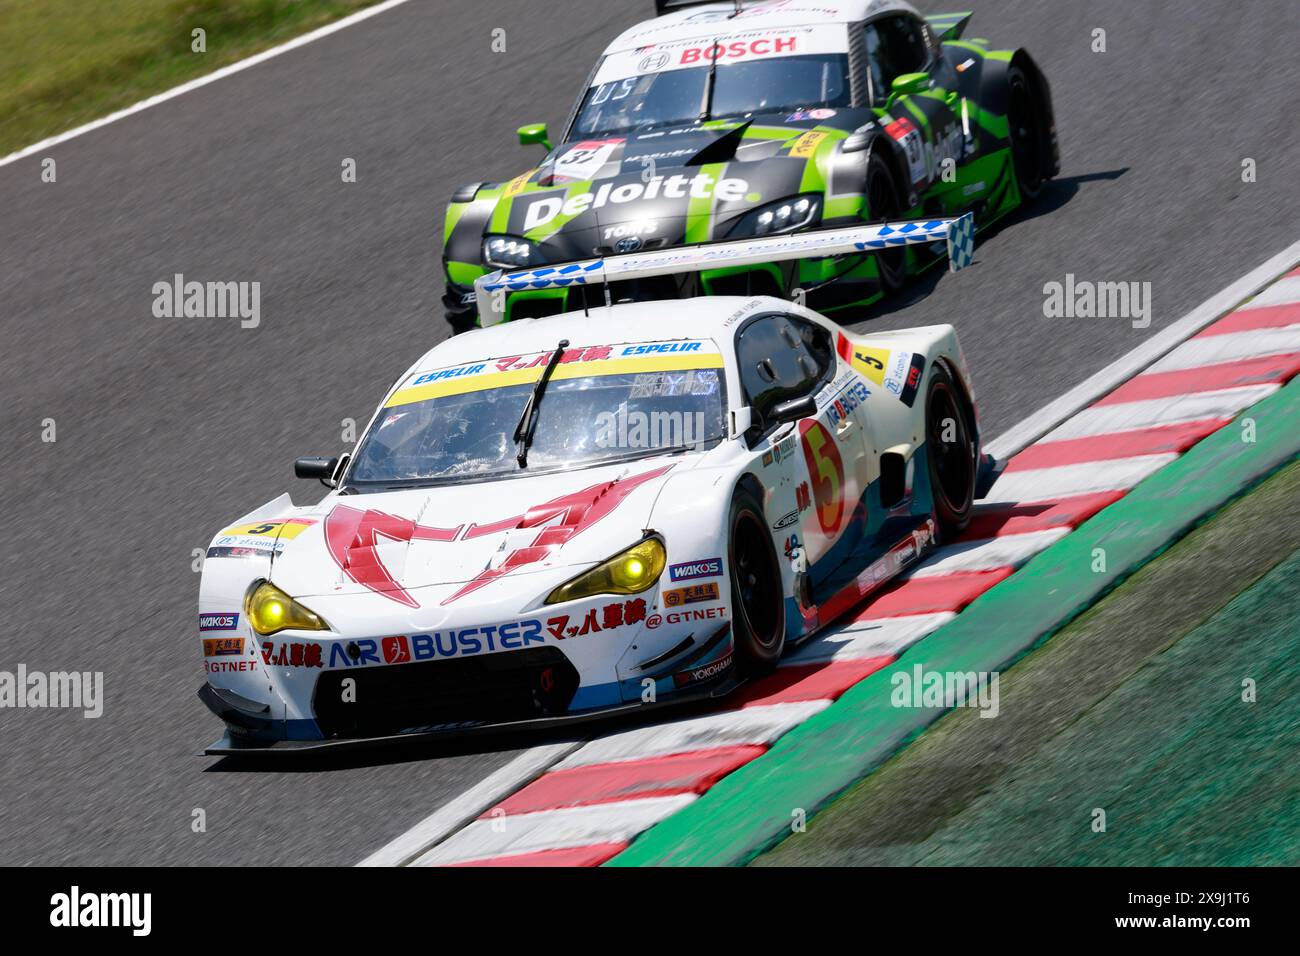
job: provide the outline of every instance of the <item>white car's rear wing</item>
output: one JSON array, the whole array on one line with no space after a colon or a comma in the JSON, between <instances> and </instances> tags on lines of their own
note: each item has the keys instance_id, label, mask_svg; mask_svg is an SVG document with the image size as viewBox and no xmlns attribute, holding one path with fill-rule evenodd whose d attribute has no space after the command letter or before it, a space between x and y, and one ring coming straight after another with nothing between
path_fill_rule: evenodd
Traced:
<instances>
[{"instance_id":1,"label":"white car's rear wing","mask_svg":"<svg viewBox=\"0 0 1300 956\"><path fill-rule=\"evenodd\" d=\"M497 324L505 318L505 299L508 292L582 285L606 284L619 280L696 272L707 269L870 252L881 249L946 241L950 270L956 272L972 263L974 238L974 217L968 213L955 219L918 220L800 232L769 237L709 243L585 260L514 271L497 271L480 277L475 284L476 298L482 326Z\"/></svg>"}]
</instances>

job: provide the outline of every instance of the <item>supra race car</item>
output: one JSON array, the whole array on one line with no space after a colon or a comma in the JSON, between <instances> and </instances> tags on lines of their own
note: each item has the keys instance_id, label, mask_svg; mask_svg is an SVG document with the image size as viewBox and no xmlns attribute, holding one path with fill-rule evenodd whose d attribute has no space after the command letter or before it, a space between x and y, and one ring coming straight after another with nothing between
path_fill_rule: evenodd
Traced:
<instances>
[{"instance_id":1,"label":"supra race car","mask_svg":"<svg viewBox=\"0 0 1300 956\"><path fill-rule=\"evenodd\" d=\"M285 494L233 522L211 541L201 575L199 630L207 676L199 696L228 726L208 753L303 748L560 721L716 696L775 665L784 648L806 638L927 552L939 536L960 531L997 468L982 453L971 383L950 325L858 336L797 303L755 296L630 303L485 328L444 341L417 361L388 391L352 454L297 460L297 475L321 480L333 489L316 505L295 506ZM731 263L841 251L903 232L917 243L947 240L954 267L970 260L968 219L838 230L706 247L708 262ZM556 267L581 285L697 267L700 261L670 250ZM546 281L530 274L504 274L480 281L485 304L499 306L494 286Z\"/></svg>"},{"instance_id":2,"label":"supra race car","mask_svg":"<svg viewBox=\"0 0 1300 956\"><path fill-rule=\"evenodd\" d=\"M504 183L475 183L457 189L446 212L443 255L446 317L457 332L473 326L478 316L473 283L489 270L534 267L584 258L902 218L973 213L982 228L1036 195L1060 168L1050 89L1041 70L1025 50L992 50L984 39L961 40L969 13L923 17L907 4L890 0L785 0L766 4L661 2L658 18L630 28L609 45L590 76L554 148L542 123L519 128L520 142L541 144L548 152L541 164ZM836 258L707 270L695 276L658 277L615 290L615 300L696 294L788 294L803 289L807 305L823 312L862 307L902 285L906 275L939 260L927 248L915 247ZM584 290L554 288L510 295L506 318L534 317L582 307Z\"/></svg>"}]
</instances>

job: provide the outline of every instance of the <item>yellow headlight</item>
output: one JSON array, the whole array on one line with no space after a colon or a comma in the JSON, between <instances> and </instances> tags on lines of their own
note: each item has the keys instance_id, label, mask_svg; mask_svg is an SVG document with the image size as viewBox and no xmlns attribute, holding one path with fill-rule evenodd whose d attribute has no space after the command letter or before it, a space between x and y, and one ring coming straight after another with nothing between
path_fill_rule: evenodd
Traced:
<instances>
[{"instance_id":1,"label":"yellow headlight","mask_svg":"<svg viewBox=\"0 0 1300 956\"><path fill-rule=\"evenodd\" d=\"M262 582L247 596L245 608L249 622L256 633L266 636L285 629L324 630L328 629L320 617L269 582Z\"/></svg>"},{"instance_id":2,"label":"yellow headlight","mask_svg":"<svg viewBox=\"0 0 1300 956\"><path fill-rule=\"evenodd\" d=\"M553 604L598 594L632 594L641 592L653 586L663 571L666 561L666 555L663 543L657 537L649 537L588 571L557 587L548 597L546 603Z\"/></svg>"}]
</instances>

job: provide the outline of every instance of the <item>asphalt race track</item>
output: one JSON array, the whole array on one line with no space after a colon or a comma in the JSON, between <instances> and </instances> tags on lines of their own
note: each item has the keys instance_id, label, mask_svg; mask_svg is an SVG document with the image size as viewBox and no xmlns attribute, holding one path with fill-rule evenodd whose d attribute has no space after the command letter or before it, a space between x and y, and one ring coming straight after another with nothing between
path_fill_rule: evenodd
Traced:
<instances>
[{"instance_id":1,"label":"asphalt race track","mask_svg":"<svg viewBox=\"0 0 1300 956\"><path fill-rule=\"evenodd\" d=\"M416 0L314 43L53 148L58 183L42 183L37 156L0 167L0 359L6 500L0 586L7 611L2 668L104 671L107 704L100 720L57 709L0 712L0 864L352 864L509 760L528 739L382 754L328 764L239 764L194 756L221 728L194 695L203 677L194 634L198 581L190 557L221 525L288 489L299 500L323 489L292 479L293 457L339 450L341 420L365 421L392 378L447 332L438 307L442 204L461 182L508 178L539 157L513 144L516 125L546 119L556 133L596 55L621 28L653 13L651 1L536 5ZM1186 2L978 0L970 34L1032 51L1052 82L1064 169L1038 206L981 240L972 270L921 281L906 306L867 318L871 328L955 322L977 382L986 434L995 436L1295 240L1300 213L1294 92L1300 84L1290 0L1250 0L1232 7ZM1069 274L1097 281L1150 281L1154 305L1151 329L1133 329L1127 319L1044 319L1043 284ZM243 330L236 319L155 319L151 286L173 277L261 282L261 327ZM490 52L492 28L508 28L507 53ZM343 158L357 159L358 182L340 182ZM1106 29L1108 53L1090 51L1094 27ZM1259 181L1242 184L1241 161L1255 159ZM57 442L41 442L42 420L56 419ZM207 833L191 832L194 809L206 811Z\"/></svg>"}]
</instances>

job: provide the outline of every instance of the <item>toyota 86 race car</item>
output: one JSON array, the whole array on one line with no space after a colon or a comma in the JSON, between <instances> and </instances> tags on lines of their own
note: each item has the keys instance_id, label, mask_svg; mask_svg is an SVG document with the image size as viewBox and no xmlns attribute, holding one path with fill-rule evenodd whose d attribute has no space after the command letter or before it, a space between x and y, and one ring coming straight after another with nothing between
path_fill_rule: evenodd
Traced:
<instances>
[{"instance_id":1,"label":"toyota 86 race car","mask_svg":"<svg viewBox=\"0 0 1300 956\"><path fill-rule=\"evenodd\" d=\"M964 526L997 466L983 453L970 378L951 325L858 336L808 308L772 296L629 303L492 326L446 340L419 359L387 392L352 453L297 461L298 477L321 479L331 489L318 504L295 506L286 494L235 520L210 542L202 570L198 627L207 677L199 696L228 726L209 753L294 749L565 721L717 696L774 666L785 648L807 638ZM698 265L669 251L572 267L587 275L648 276ZM785 250L782 237L709 249L732 263L806 254L812 234ZM898 225L823 233L817 251L832 251L904 228ZM480 281L485 303L495 303L490 284L531 280L507 274ZM970 228L967 222L926 223L930 237ZM950 250L956 268L969 244L958 240Z\"/></svg>"},{"instance_id":2,"label":"toyota 86 race car","mask_svg":"<svg viewBox=\"0 0 1300 956\"><path fill-rule=\"evenodd\" d=\"M543 162L503 183L473 183L457 189L446 211L444 235L445 315L457 332L473 326L479 314L473 283L490 270L534 267L585 258L895 219L973 214L981 228L1035 197L1060 166L1050 90L1043 72L1025 50L993 50L985 39L961 39L970 14L923 15L897 0L786 0L764 3L692 3L660 0L660 17L631 27L611 43L597 62L554 147L544 124L520 127L520 140L546 148ZM696 294L771 294L786 297L797 287L810 307L826 313L870 304L939 257L923 247L757 265L626 283L613 293L616 300ZM535 317L581 307L583 290L553 288L510 295L506 318Z\"/></svg>"}]
</instances>

